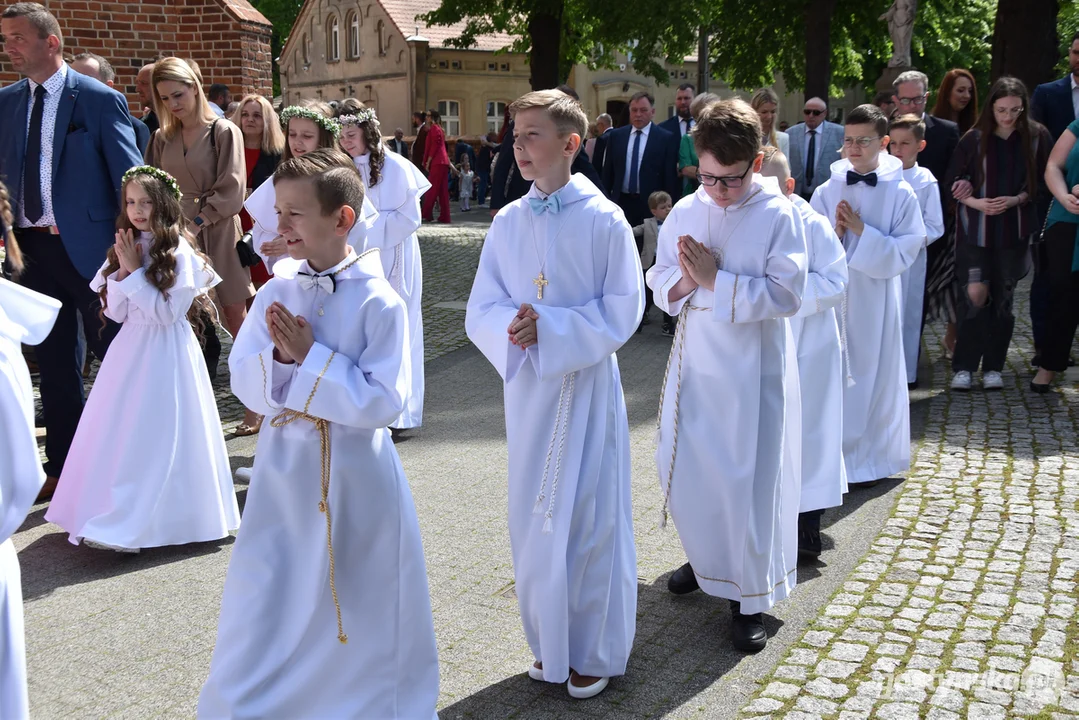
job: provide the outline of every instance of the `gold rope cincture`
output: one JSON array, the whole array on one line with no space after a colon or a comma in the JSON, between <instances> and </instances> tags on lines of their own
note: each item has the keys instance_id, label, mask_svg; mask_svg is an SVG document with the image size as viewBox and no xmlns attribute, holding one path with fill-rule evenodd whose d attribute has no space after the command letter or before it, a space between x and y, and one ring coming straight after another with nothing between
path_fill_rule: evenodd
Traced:
<instances>
[{"instance_id":1,"label":"gold rope cincture","mask_svg":"<svg viewBox=\"0 0 1079 720\"><path fill-rule=\"evenodd\" d=\"M576 372L563 375L557 414L553 431L546 458L541 485L533 510L533 514L540 514L542 511L549 472L551 458L557 441L558 446L554 476L551 485L551 493L542 530L542 534L550 534L553 530L553 513L555 505L555 500L562 464L564 444L568 429L569 418L575 384Z\"/></svg>"},{"instance_id":2,"label":"gold rope cincture","mask_svg":"<svg viewBox=\"0 0 1079 720\"><path fill-rule=\"evenodd\" d=\"M329 582L336 613L339 641L344 645L348 639L343 629L342 616L335 581L335 565L332 541L332 521L328 498L330 478L330 463L331 455L329 421L310 415L308 409L323 377L336 354L335 350L330 356L315 382L309 395L303 413L286 409L271 419L271 427L279 428L300 420L305 420L314 424L319 433L320 439L321 474L321 498L318 504L319 511L325 515L329 564Z\"/></svg>"}]
</instances>

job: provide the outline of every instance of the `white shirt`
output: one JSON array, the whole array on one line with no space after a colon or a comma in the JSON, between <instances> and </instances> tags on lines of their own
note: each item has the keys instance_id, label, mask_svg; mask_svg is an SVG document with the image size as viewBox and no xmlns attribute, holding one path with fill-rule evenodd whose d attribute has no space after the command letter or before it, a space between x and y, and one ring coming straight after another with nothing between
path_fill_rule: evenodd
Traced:
<instances>
[{"instance_id":1,"label":"white shirt","mask_svg":"<svg viewBox=\"0 0 1079 720\"><path fill-rule=\"evenodd\" d=\"M624 193L630 193L630 172L633 165L633 147L637 131L642 133L640 141L639 152L637 160L638 182L637 188L639 193L640 187L639 181L640 165L644 154L652 123L650 122L641 129L639 131L631 126L631 130L627 146L626 163L626 170L623 178L621 191Z\"/></svg>"},{"instance_id":2,"label":"white shirt","mask_svg":"<svg viewBox=\"0 0 1079 720\"><path fill-rule=\"evenodd\" d=\"M21 193L16 224L20 227L46 227L56 225L51 192L54 136L59 102L66 82L67 68L66 63L61 65L60 69L44 82L45 94L43 101L43 108L41 132L40 177L43 215L35 222L31 222L25 215L24 200L26 195L25 190ZM36 90L39 84L29 79L29 96L26 126L28 140ZM22 183L25 176L24 170L18 180ZM24 158L24 165L32 158Z\"/></svg>"},{"instance_id":3,"label":"white shirt","mask_svg":"<svg viewBox=\"0 0 1079 720\"><path fill-rule=\"evenodd\" d=\"M1079 118L1079 85L1077 82L1074 74L1069 76L1071 85L1073 108L1076 118Z\"/></svg>"},{"instance_id":4,"label":"white shirt","mask_svg":"<svg viewBox=\"0 0 1079 720\"><path fill-rule=\"evenodd\" d=\"M678 115L678 123L681 136L685 136L688 132L695 124L692 118L684 118Z\"/></svg>"},{"instance_id":5,"label":"white shirt","mask_svg":"<svg viewBox=\"0 0 1079 720\"><path fill-rule=\"evenodd\" d=\"M218 118L224 118L225 114L223 109L213 101L208 101L210 108L215 114Z\"/></svg>"}]
</instances>

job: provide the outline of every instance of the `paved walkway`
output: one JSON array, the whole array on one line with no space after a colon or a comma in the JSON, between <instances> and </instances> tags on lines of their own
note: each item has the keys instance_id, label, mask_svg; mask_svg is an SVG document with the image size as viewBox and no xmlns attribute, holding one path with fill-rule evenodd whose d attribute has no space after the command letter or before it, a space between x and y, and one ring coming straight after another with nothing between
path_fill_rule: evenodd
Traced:
<instances>
[{"instance_id":1,"label":"paved walkway","mask_svg":"<svg viewBox=\"0 0 1079 720\"><path fill-rule=\"evenodd\" d=\"M423 226L428 394L424 427L397 444L415 497L424 541L441 666L441 718L726 718L760 716L801 718L1014 717L1028 710L1079 715L1075 576L1079 565L1079 474L1074 389L1040 398L1023 391L1028 327L1021 326L1005 393L958 396L943 392L944 365L932 350L923 371L933 386L911 396L917 462L910 479L850 493L843 507L824 514L826 552L819 563L799 569L799 588L768 615L769 647L757 656L745 657L729 648L727 603L699 594L676 598L665 592L667 577L684 559L675 531L655 525L661 500L652 458L658 390L669 347L655 321L618 353L630 418L634 516L640 580L637 637L628 672L595 701L572 702L563 689L529 681L524 672L531 660L518 619L506 525L506 456L501 382L463 335L463 310L482 243L483 225ZM191 718L214 646L218 607L232 541L146 551L134 557L70 546L57 527L44 523L41 505L15 537L23 569L33 718ZM229 438L233 467L250 466L254 438ZM241 417L222 377L219 400L226 422ZM242 505L248 487L236 483Z\"/></svg>"}]
</instances>

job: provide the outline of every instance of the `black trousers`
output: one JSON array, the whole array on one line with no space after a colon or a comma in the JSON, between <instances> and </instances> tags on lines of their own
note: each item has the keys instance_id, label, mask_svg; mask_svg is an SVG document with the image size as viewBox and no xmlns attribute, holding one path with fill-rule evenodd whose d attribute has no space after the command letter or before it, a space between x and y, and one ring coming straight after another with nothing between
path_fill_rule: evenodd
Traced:
<instances>
[{"instance_id":1,"label":"black trousers","mask_svg":"<svg viewBox=\"0 0 1079 720\"><path fill-rule=\"evenodd\" d=\"M1079 225L1071 223L1058 223L1048 228L1040 248L1041 273L1047 292L1047 301L1045 309L1045 328L1040 349L1040 367L1055 372L1061 372L1067 369L1072 344L1079 321L1079 272L1072 272L1072 263Z\"/></svg>"},{"instance_id":2,"label":"black trousers","mask_svg":"<svg viewBox=\"0 0 1079 720\"><path fill-rule=\"evenodd\" d=\"M73 265L59 236L35 231L16 230L16 236L24 257L25 268L18 281L25 287L56 299L62 303L55 325L45 340L34 349L40 376L40 390L46 429L46 474L55 477L60 475L81 416L85 398L79 347L78 321L80 313L88 349L101 360L119 329L119 325L107 319L102 325L99 297L89 288L90 280L82 276Z\"/></svg>"},{"instance_id":3,"label":"black trousers","mask_svg":"<svg viewBox=\"0 0 1079 720\"><path fill-rule=\"evenodd\" d=\"M623 211L627 221L631 227L636 227L644 222L647 207L646 203L642 203L640 194L621 193L616 203ZM639 245L638 252L642 249Z\"/></svg>"},{"instance_id":4,"label":"black trousers","mask_svg":"<svg viewBox=\"0 0 1079 720\"><path fill-rule=\"evenodd\" d=\"M983 372L1003 370L1015 323L1012 308L1016 283L1026 274L1029 264L1027 247L1024 243L1012 248L995 249L959 244L956 248L956 276L961 289L957 311L958 319L958 334L952 365L954 371L976 372L980 365ZM984 306L976 307L970 299L967 287L972 282L985 282L988 286L988 298Z\"/></svg>"}]
</instances>

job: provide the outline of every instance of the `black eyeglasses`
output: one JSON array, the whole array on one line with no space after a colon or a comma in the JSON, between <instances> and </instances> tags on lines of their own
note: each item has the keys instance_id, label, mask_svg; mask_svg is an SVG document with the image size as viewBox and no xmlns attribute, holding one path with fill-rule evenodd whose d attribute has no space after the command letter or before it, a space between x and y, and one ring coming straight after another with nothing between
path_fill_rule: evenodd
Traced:
<instances>
[{"instance_id":1,"label":"black eyeglasses","mask_svg":"<svg viewBox=\"0 0 1079 720\"><path fill-rule=\"evenodd\" d=\"M747 169L739 176L729 176L721 177L697 172L696 178L698 182L706 187L713 187L718 183L722 184L724 188L731 189L741 187L746 177L750 172L754 162L750 162L747 166Z\"/></svg>"},{"instance_id":2,"label":"black eyeglasses","mask_svg":"<svg viewBox=\"0 0 1079 720\"><path fill-rule=\"evenodd\" d=\"M805 116L812 116L816 117L821 115L825 113L825 110L813 109L804 109L803 112Z\"/></svg>"}]
</instances>

